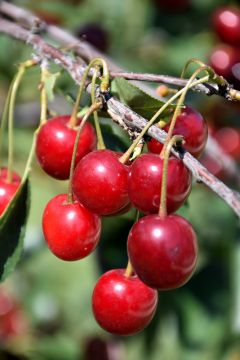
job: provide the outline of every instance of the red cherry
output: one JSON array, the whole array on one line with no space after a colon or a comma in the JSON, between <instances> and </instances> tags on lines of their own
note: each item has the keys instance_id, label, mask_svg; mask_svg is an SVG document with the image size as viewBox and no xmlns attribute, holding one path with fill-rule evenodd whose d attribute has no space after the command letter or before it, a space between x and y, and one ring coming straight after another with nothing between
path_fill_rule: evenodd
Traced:
<instances>
[{"instance_id":1,"label":"red cherry","mask_svg":"<svg viewBox=\"0 0 240 360\"><path fill-rule=\"evenodd\" d=\"M74 144L77 132L77 128L71 128L69 125L70 115L66 115L50 119L41 128L37 137L36 150L36 154L41 167L51 176L57 179L64 180L68 179L69 175L72 156ZM76 165L80 160L80 159L95 148L96 142L96 137L95 132L91 124L87 123L84 127L81 134L76 159ZM78 125L82 119L78 119Z\"/></svg>"},{"instance_id":2,"label":"red cherry","mask_svg":"<svg viewBox=\"0 0 240 360\"><path fill-rule=\"evenodd\" d=\"M15 308L8 313L1 317L0 318L0 340L10 340L14 338L22 336L26 336L29 331L29 324L25 315L21 309L19 309Z\"/></svg>"},{"instance_id":3,"label":"red cherry","mask_svg":"<svg viewBox=\"0 0 240 360\"><path fill-rule=\"evenodd\" d=\"M218 143L223 149L227 154L231 155L234 159L239 160L240 158L240 129L228 127L223 127L215 132L214 137Z\"/></svg>"},{"instance_id":4,"label":"red cherry","mask_svg":"<svg viewBox=\"0 0 240 360\"><path fill-rule=\"evenodd\" d=\"M128 184L129 197L134 206L141 211L148 213L157 213L159 209L160 199L160 194L162 179L163 159L155 154L144 154L134 161L130 169ZM190 193L191 189L191 181L192 177L190 172L185 166L182 161L174 157L170 157L168 167L167 190L167 211L170 213L175 211L182 206Z\"/></svg>"},{"instance_id":5,"label":"red cherry","mask_svg":"<svg viewBox=\"0 0 240 360\"><path fill-rule=\"evenodd\" d=\"M8 172L8 168L6 167L2 167L0 170L0 180L6 180L7 178ZM21 178L19 174L17 172L13 171L12 176L12 180L15 182L19 182L19 183L21 182Z\"/></svg>"},{"instance_id":6,"label":"red cherry","mask_svg":"<svg viewBox=\"0 0 240 360\"><path fill-rule=\"evenodd\" d=\"M222 76L228 80L228 81L232 81L233 77L232 69L234 65L238 62L240 57L239 56L238 51L230 45L222 44L217 45L212 51L210 55L209 62L210 64L217 74Z\"/></svg>"},{"instance_id":7,"label":"red cherry","mask_svg":"<svg viewBox=\"0 0 240 360\"><path fill-rule=\"evenodd\" d=\"M197 259L197 241L196 236L189 222L182 217L177 215L170 215L165 218L162 218L156 215L149 215L142 218L134 224L129 234L128 241L128 252L130 260L135 271L141 280L149 286L155 288L162 290L174 289L179 287L186 283L193 273Z\"/></svg>"},{"instance_id":8,"label":"red cherry","mask_svg":"<svg viewBox=\"0 0 240 360\"><path fill-rule=\"evenodd\" d=\"M91 211L100 215L107 215L114 214L120 211L128 205L129 201L127 188L128 172L128 167L124 165L119 161L118 156L115 152L108 150L98 150L100 151L95 151L88 154L79 162L75 170L72 183L74 194L81 203Z\"/></svg>"},{"instance_id":9,"label":"red cherry","mask_svg":"<svg viewBox=\"0 0 240 360\"><path fill-rule=\"evenodd\" d=\"M150 288L140 281L136 275L128 277L124 274L125 270L121 269L107 271L98 281L94 289L92 300L93 313L97 322L102 328L111 333L119 335L132 335L137 333L144 329L150 322L154 315L158 300L158 294L156 290Z\"/></svg>"},{"instance_id":10,"label":"red cherry","mask_svg":"<svg viewBox=\"0 0 240 360\"><path fill-rule=\"evenodd\" d=\"M99 217L89 211L82 205L76 201L71 204L67 204L67 195L62 194L51 199L44 210L42 223L44 235L47 243L52 252L58 257L63 260L70 261L78 260L83 258L90 254L94 250L98 243L101 231L101 222Z\"/></svg>"},{"instance_id":11,"label":"red cherry","mask_svg":"<svg viewBox=\"0 0 240 360\"><path fill-rule=\"evenodd\" d=\"M222 41L235 45L240 45L240 13L239 9L231 7L220 7L214 12L213 17L213 26L216 32L221 39Z\"/></svg>"},{"instance_id":12,"label":"red cherry","mask_svg":"<svg viewBox=\"0 0 240 360\"><path fill-rule=\"evenodd\" d=\"M7 171L6 167L1 169L0 178L0 216L1 216L12 199L17 191L18 188L20 184L21 180L20 176L15 172L13 172L13 180L10 182L7 181Z\"/></svg>"},{"instance_id":13,"label":"red cherry","mask_svg":"<svg viewBox=\"0 0 240 360\"><path fill-rule=\"evenodd\" d=\"M175 135L182 135L185 141L184 148L197 158L200 156L204 149L207 139L207 125L200 113L193 109L189 107L185 107L177 118L175 127L173 133ZM163 147L163 145L155 139L151 139L151 140L147 145L150 152L156 153L160 153ZM168 132L170 124L168 124L162 129Z\"/></svg>"}]
</instances>

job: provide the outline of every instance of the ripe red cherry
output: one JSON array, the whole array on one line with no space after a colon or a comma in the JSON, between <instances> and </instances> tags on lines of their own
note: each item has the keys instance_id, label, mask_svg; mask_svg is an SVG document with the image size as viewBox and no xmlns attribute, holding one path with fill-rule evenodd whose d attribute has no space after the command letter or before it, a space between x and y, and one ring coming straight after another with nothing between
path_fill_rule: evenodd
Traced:
<instances>
[{"instance_id":1,"label":"ripe red cherry","mask_svg":"<svg viewBox=\"0 0 240 360\"><path fill-rule=\"evenodd\" d=\"M193 109L189 107L185 107L181 113L177 118L175 127L173 133L175 135L182 135L185 141L184 148L197 158L200 156L204 149L207 139L207 125L200 113ZM151 141L147 144L149 152L157 153L159 154L161 152L163 145L155 139L151 139ZM168 132L169 128L169 123L162 129Z\"/></svg>"},{"instance_id":2,"label":"ripe red cherry","mask_svg":"<svg viewBox=\"0 0 240 360\"><path fill-rule=\"evenodd\" d=\"M213 15L213 26L216 32L221 39L222 41L235 45L240 45L240 13L239 9L232 7L221 7L216 10Z\"/></svg>"},{"instance_id":3,"label":"ripe red cherry","mask_svg":"<svg viewBox=\"0 0 240 360\"><path fill-rule=\"evenodd\" d=\"M100 215L107 215L114 214L120 211L128 205L129 201L127 188L128 172L128 167L124 165L120 162L117 154L109 150L98 150L100 151L95 151L88 154L79 162L75 170L72 183L74 194L81 203L91 211Z\"/></svg>"},{"instance_id":4,"label":"ripe red cherry","mask_svg":"<svg viewBox=\"0 0 240 360\"><path fill-rule=\"evenodd\" d=\"M232 69L235 64L239 61L239 54L237 50L233 47L229 45L224 44L220 44L214 48L211 53L209 58L209 62L212 67L218 75L220 75L227 79L228 81L232 81L233 77Z\"/></svg>"},{"instance_id":5,"label":"ripe red cherry","mask_svg":"<svg viewBox=\"0 0 240 360\"><path fill-rule=\"evenodd\" d=\"M51 251L58 257L63 260L70 261L78 260L83 258L90 254L94 250L98 243L101 231L101 222L99 217L89 211L82 205L76 201L71 204L67 204L67 195L63 194L60 194L49 201L44 211L42 222L45 239Z\"/></svg>"},{"instance_id":6,"label":"ripe red cherry","mask_svg":"<svg viewBox=\"0 0 240 360\"><path fill-rule=\"evenodd\" d=\"M155 288L162 290L174 289L179 287L186 283L193 273L197 259L197 239L192 227L189 222L182 217L177 215L172 215L162 218L157 215L149 215L142 218L134 224L129 234L128 241L128 252L130 260L135 271L141 280L149 286Z\"/></svg>"},{"instance_id":7,"label":"ripe red cherry","mask_svg":"<svg viewBox=\"0 0 240 360\"><path fill-rule=\"evenodd\" d=\"M10 202L14 196L20 184L21 180L20 176L15 172L13 172L13 178L11 182L7 182L7 171L6 167L1 169L0 178L0 216L1 216Z\"/></svg>"},{"instance_id":8,"label":"ripe red cherry","mask_svg":"<svg viewBox=\"0 0 240 360\"><path fill-rule=\"evenodd\" d=\"M99 325L108 332L119 335L132 335L137 333L144 329L150 322L154 315L157 305L158 299L158 295L157 291L148 287L135 275L129 277L125 276L125 270L121 269L108 271L100 278L95 286L92 298L92 305L95 318Z\"/></svg>"},{"instance_id":9,"label":"ripe red cherry","mask_svg":"<svg viewBox=\"0 0 240 360\"><path fill-rule=\"evenodd\" d=\"M159 209L160 199L160 194L162 179L163 159L155 154L144 154L134 161L130 169L128 184L129 197L134 206L141 211L145 213L157 213ZM191 174L182 161L174 157L170 157L168 167L167 190L167 211L170 213L175 211L182 206L190 193L191 189Z\"/></svg>"},{"instance_id":10,"label":"ripe red cherry","mask_svg":"<svg viewBox=\"0 0 240 360\"><path fill-rule=\"evenodd\" d=\"M71 128L69 125L70 115L61 116L48 120L46 124L43 125L38 134L36 146L36 154L41 167L51 176L57 179L64 180L68 179L69 175L72 156L74 144L77 132L77 128ZM80 159L95 148L96 142L96 137L95 132L91 124L87 123L84 127L81 134L76 159L76 165L80 160ZM78 125L82 119L78 119Z\"/></svg>"}]
</instances>

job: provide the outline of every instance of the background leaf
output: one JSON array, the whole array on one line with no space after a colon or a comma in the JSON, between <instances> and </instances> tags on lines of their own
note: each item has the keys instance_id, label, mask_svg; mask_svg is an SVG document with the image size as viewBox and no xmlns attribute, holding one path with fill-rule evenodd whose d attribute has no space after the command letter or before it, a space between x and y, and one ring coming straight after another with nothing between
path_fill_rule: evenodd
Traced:
<instances>
[{"instance_id":1,"label":"background leaf","mask_svg":"<svg viewBox=\"0 0 240 360\"><path fill-rule=\"evenodd\" d=\"M112 87L111 90L114 95L119 97L119 98L136 112L147 119L150 119L159 109L164 103L164 102L147 94L142 90L136 86L129 82L123 78L115 78L112 83ZM168 115L172 109L170 106L166 111L164 111L161 117Z\"/></svg>"},{"instance_id":2,"label":"background leaf","mask_svg":"<svg viewBox=\"0 0 240 360\"><path fill-rule=\"evenodd\" d=\"M6 211L0 219L0 281L3 281L14 269L21 256L23 248L23 239L25 232L26 223L28 215L29 207L29 197L30 199L29 183L27 179L21 186L17 192L15 196L9 205Z\"/></svg>"}]
</instances>

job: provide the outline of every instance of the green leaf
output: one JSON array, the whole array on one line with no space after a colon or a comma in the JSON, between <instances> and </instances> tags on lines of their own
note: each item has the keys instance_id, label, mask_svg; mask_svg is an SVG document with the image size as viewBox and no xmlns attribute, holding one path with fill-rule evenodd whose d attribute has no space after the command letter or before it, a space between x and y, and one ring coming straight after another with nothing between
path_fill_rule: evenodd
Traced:
<instances>
[{"instance_id":1,"label":"green leaf","mask_svg":"<svg viewBox=\"0 0 240 360\"><path fill-rule=\"evenodd\" d=\"M112 82L112 88L111 90L114 95L118 97L133 110L143 117L150 120L152 116L158 111L161 106L163 106L164 102L158 99L151 96L136 86L129 82L123 78L115 78ZM171 111L173 107L169 107L168 109L164 111L161 117L168 115Z\"/></svg>"},{"instance_id":2,"label":"green leaf","mask_svg":"<svg viewBox=\"0 0 240 360\"><path fill-rule=\"evenodd\" d=\"M60 72L54 73L47 72L46 74L46 78L44 84L44 85L49 101L53 101L54 99L54 88L57 80L60 74Z\"/></svg>"},{"instance_id":3,"label":"green leaf","mask_svg":"<svg viewBox=\"0 0 240 360\"><path fill-rule=\"evenodd\" d=\"M23 240L25 232L25 227L28 215L29 209L29 199L30 195L28 178L20 187L17 192L13 199L4 213L0 218L0 281L4 281L6 278L14 269L21 256L23 248Z\"/></svg>"}]
</instances>

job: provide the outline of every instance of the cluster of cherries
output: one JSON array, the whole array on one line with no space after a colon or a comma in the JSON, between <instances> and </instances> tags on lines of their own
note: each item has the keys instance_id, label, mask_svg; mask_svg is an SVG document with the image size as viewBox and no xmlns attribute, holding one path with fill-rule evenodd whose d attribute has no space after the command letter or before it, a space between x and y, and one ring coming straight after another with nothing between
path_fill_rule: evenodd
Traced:
<instances>
[{"instance_id":1,"label":"cluster of cherries","mask_svg":"<svg viewBox=\"0 0 240 360\"><path fill-rule=\"evenodd\" d=\"M114 334L129 335L139 332L149 324L155 312L158 300L158 290L170 290L185 284L194 271L197 259L197 239L191 224L181 216L173 214L186 200L191 190L192 175L180 159L170 156L168 162L166 216L158 215L160 200L164 158L159 154L163 145L153 139L147 143L151 152L141 155L132 162L124 163L122 155L109 149L95 150L96 140L95 132L91 124L86 123L83 128L78 145L74 172L71 183L72 197L67 194L60 194L51 199L45 208L42 222L45 239L51 251L59 258L66 261L72 261L84 258L96 248L101 235L101 217L117 215L127 211L133 206L144 214L133 226L129 234L127 247L130 264L126 269L115 269L104 274L98 281L93 292L92 303L95 318L102 328ZM36 147L36 156L42 168L51 176L58 179L68 179L73 149L78 127L71 127L69 115L49 119L39 130ZM185 107L177 118L174 134L182 135L185 140L185 148L198 158L204 148L207 137L207 126L201 115L190 107ZM168 132L168 125L164 128ZM79 125L82 119L78 119Z\"/></svg>"},{"instance_id":2,"label":"cluster of cherries","mask_svg":"<svg viewBox=\"0 0 240 360\"><path fill-rule=\"evenodd\" d=\"M215 33L222 43L217 44L210 55L210 64L217 73L227 79L231 83L233 83L235 87L239 87L239 81L240 55L239 51L240 39L240 9L236 7L227 6L218 8L214 13L212 19L212 23Z\"/></svg>"}]
</instances>

